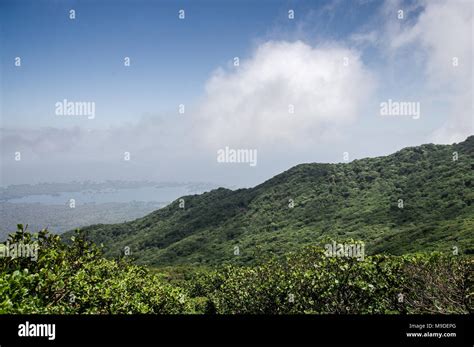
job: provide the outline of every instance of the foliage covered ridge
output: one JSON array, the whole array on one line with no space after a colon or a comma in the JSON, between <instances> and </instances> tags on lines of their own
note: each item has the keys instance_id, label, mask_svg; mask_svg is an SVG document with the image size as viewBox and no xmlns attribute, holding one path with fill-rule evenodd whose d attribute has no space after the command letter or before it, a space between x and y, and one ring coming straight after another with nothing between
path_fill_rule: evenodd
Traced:
<instances>
[{"instance_id":1,"label":"foliage covered ridge","mask_svg":"<svg viewBox=\"0 0 474 347\"><path fill-rule=\"evenodd\" d=\"M352 238L365 241L368 254L386 253L397 254L420 251L448 251L455 247L462 253L474 253L473 233L474 227L474 135L463 142L451 145L439 145L429 144L403 149L389 156L356 160L349 163L333 164L304 164L298 165L253 188L233 190L221 188L199 195L186 196L142 218L129 222L110 225L94 225L84 229L92 241L105 244L106 256L120 256L128 246L138 263L157 265L190 264L216 264L227 263L252 264L259 253L281 255L308 245L319 244L326 238L341 240ZM236 246L240 250L238 258L233 253Z\"/></svg>"}]
</instances>

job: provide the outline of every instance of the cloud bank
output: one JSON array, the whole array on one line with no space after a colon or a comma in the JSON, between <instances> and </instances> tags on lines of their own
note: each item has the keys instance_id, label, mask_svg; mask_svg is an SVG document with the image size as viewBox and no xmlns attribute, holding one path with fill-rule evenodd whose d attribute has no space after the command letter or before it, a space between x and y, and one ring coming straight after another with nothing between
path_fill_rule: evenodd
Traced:
<instances>
[{"instance_id":1,"label":"cloud bank","mask_svg":"<svg viewBox=\"0 0 474 347\"><path fill-rule=\"evenodd\" d=\"M390 39L391 49L396 50L409 48L411 55L420 54L423 60L426 82L426 92L435 95L438 99L445 100L449 105L449 110L445 122L432 135L432 140L437 143L450 143L462 141L474 132L473 98L473 10L474 2L455 1L423 1L423 9L413 26L396 31Z\"/></svg>"},{"instance_id":2,"label":"cloud bank","mask_svg":"<svg viewBox=\"0 0 474 347\"><path fill-rule=\"evenodd\" d=\"M271 41L260 45L251 58L240 62L240 66L225 70L221 68L216 71L206 84L206 94L198 109L197 120L203 130L204 140L208 145L219 146L229 145L240 146L273 146L277 144L304 146L318 141L330 139L338 133L338 129L352 123L357 117L362 106L369 97L375 86L374 78L361 61L358 52L339 46L313 47L300 41L293 42Z\"/></svg>"},{"instance_id":3,"label":"cloud bank","mask_svg":"<svg viewBox=\"0 0 474 347\"><path fill-rule=\"evenodd\" d=\"M28 181L34 172L38 180L48 180L52 171L60 178L66 168L72 175L79 173L94 179L115 178L120 174L135 178L138 173L158 179L165 173L172 179L181 172L184 180L201 174L204 179L215 173L217 150L228 147L236 149L258 149L259 165L265 178L298 162L340 160L343 151L360 149L362 154L388 154L395 148L428 142L443 143L460 142L473 133L473 3L459 1L433 1L410 3L395 1L385 3L375 25L368 25L365 32L355 32L340 42L312 43L297 41L274 40L261 43L248 58L240 60L239 66L220 67L213 72L203 86L201 97L195 105L186 104L186 113L181 115L174 113L144 117L135 124L114 123L105 129L87 129L92 120L85 120L84 126L70 128L0 129L0 168L6 184L18 177L21 169ZM416 124L395 120L390 123L377 120L379 102L390 98L397 99L397 94L403 98L412 95L422 102L422 116ZM280 162L281 167L263 168L264 162ZM22 151L22 164L14 161L15 151ZM126 151L131 153L131 163L123 163L123 155ZM397 20L397 12L402 7L405 12L405 19ZM224 177L232 180L231 173L226 172ZM28 163L29 168L20 169Z\"/></svg>"}]
</instances>

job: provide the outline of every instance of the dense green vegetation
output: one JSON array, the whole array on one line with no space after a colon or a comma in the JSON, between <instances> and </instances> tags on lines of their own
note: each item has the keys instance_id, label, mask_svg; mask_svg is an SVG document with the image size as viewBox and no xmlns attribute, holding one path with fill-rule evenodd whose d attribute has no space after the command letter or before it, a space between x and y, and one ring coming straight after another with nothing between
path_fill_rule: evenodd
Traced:
<instances>
[{"instance_id":1,"label":"dense green vegetation","mask_svg":"<svg viewBox=\"0 0 474 347\"><path fill-rule=\"evenodd\" d=\"M58 314L81 313L87 314L91 313L176 313L189 311L189 305L184 299L184 291L160 281L154 276L149 274L146 268L135 266L124 260L114 261L103 258L99 248L87 241L80 235L73 237L69 245L64 244L57 235L51 235L44 230L34 235L24 231L20 224L18 232L9 236L8 244L36 244L39 249L37 260L26 257L0 257L0 313L53 313Z\"/></svg>"},{"instance_id":2,"label":"dense green vegetation","mask_svg":"<svg viewBox=\"0 0 474 347\"><path fill-rule=\"evenodd\" d=\"M232 314L336 313L340 314L367 313L472 313L473 256L435 253L398 256L381 255L371 256L359 261L350 257L327 257L322 248L310 247L281 258L273 258L251 267L229 265L212 270L201 268L197 271L182 267L150 270L144 267L134 265L124 259L109 260L102 257L100 249L77 233L68 245L62 242L59 237L43 231L31 235L20 226L18 232L9 236L9 244L35 244L39 247L38 258L18 257L0 257L0 313L42 313L77 314L153 313L164 314L187 313Z\"/></svg>"},{"instance_id":3,"label":"dense green vegetation","mask_svg":"<svg viewBox=\"0 0 474 347\"><path fill-rule=\"evenodd\" d=\"M145 313L268 314L307 313L324 314L473 313L474 227L474 136L459 144L441 146L427 145L405 149L386 157L358 160L348 164L301 164L253 188L233 191L221 188L201 195L188 196L135 221L111 225L96 225L60 236L52 235L44 230L36 234L29 233L21 226L0 248L0 256L12 244L38 245L38 257L0 257L0 313ZM362 254L329 254L326 247L333 242L363 247Z\"/></svg>"},{"instance_id":4,"label":"dense green vegetation","mask_svg":"<svg viewBox=\"0 0 474 347\"><path fill-rule=\"evenodd\" d=\"M421 251L434 251L451 252L454 248L464 254L474 254L474 135L463 142L452 145L436 145L430 144L404 149L389 156L358 160L345 164L301 164L253 188L233 191L221 188L204 194L188 196L142 218L127 223L91 226L84 229L90 239L105 246L105 254L109 257L118 257L128 248L138 263L158 266L184 264L205 265L238 264L253 264L258 258L272 254L283 255L310 245L318 245L328 238L340 241L355 239L364 241L367 254L402 254ZM455 151L458 157L453 161Z\"/></svg>"}]
</instances>

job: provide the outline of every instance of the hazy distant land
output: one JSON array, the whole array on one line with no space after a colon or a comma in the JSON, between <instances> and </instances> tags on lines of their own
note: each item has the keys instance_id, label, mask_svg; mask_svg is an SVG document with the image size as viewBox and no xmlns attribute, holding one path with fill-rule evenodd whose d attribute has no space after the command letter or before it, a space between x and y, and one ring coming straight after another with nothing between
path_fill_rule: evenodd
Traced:
<instances>
[{"instance_id":1,"label":"hazy distant land","mask_svg":"<svg viewBox=\"0 0 474 347\"><path fill-rule=\"evenodd\" d=\"M30 230L35 231L47 227L51 232L59 233L79 227L100 223L116 223L138 218L166 205L178 197L188 194L198 194L212 189L217 186L210 183L186 182L117 181L95 182L88 181L84 182L52 183L13 185L0 188L0 217L2 221L0 228L0 239L5 239L7 234L14 231L18 223L28 224Z\"/></svg>"}]
</instances>

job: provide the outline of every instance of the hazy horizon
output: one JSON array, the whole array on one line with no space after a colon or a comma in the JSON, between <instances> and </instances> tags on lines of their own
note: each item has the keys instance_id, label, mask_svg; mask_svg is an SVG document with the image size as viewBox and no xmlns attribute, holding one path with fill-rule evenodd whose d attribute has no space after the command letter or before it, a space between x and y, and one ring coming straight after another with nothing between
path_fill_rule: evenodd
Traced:
<instances>
[{"instance_id":1,"label":"hazy horizon","mask_svg":"<svg viewBox=\"0 0 474 347\"><path fill-rule=\"evenodd\" d=\"M224 4L211 1L149 2L118 1L113 3L78 1L3 1L0 6L2 33L1 69L0 180L2 186L25 183L117 180L202 181L242 187L253 186L297 164L309 162L342 162L360 158L387 155L405 147L430 143L445 144L463 141L473 133L472 3L467 1L329 1L265 2L229 1ZM234 162L232 156L219 160L219 152L227 149L243 155ZM248 159L255 153L254 166Z\"/></svg>"}]
</instances>

